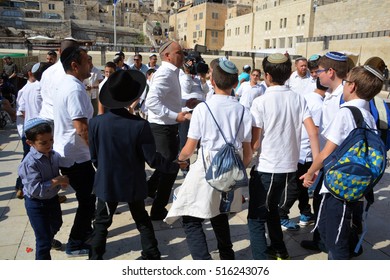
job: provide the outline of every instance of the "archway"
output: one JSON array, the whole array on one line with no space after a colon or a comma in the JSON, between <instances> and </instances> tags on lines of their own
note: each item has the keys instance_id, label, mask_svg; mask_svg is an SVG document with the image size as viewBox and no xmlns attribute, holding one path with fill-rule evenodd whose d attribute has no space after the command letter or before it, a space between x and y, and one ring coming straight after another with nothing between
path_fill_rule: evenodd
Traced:
<instances>
[{"instance_id":1,"label":"archway","mask_svg":"<svg viewBox=\"0 0 390 280\"><path fill-rule=\"evenodd\" d=\"M384 70L386 65L385 66L385 62L379 57L370 57L364 64L364 65L368 65L376 68L382 72L382 74Z\"/></svg>"}]
</instances>

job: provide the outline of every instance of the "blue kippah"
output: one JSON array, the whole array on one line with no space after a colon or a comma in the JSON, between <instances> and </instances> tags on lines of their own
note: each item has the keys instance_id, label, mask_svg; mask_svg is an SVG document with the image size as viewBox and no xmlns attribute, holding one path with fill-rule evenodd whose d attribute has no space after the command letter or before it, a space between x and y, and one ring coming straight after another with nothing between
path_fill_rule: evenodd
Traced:
<instances>
[{"instance_id":1,"label":"blue kippah","mask_svg":"<svg viewBox=\"0 0 390 280\"><path fill-rule=\"evenodd\" d=\"M34 118L27 120L24 124L24 130L25 132L41 124L49 124L46 120L39 118Z\"/></svg>"},{"instance_id":2,"label":"blue kippah","mask_svg":"<svg viewBox=\"0 0 390 280\"><path fill-rule=\"evenodd\" d=\"M309 57L309 61L315 61L319 59L320 57L320 55L316 54L313 55Z\"/></svg>"},{"instance_id":3,"label":"blue kippah","mask_svg":"<svg viewBox=\"0 0 390 280\"><path fill-rule=\"evenodd\" d=\"M219 63L219 65L224 72L231 74L237 74L238 72L238 70L234 63L229 60L220 60Z\"/></svg>"},{"instance_id":4,"label":"blue kippah","mask_svg":"<svg viewBox=\"0 0 390 280\"><path fill-rule=\"evenodd\" d=\"M35 63L32 68L31 71L32 73L36 73L39 69L41 64L40 62L36 63Z\"/></svg>"},{"instance_id":5,"label":"blue kippah","mask_svg":"<svg viewBox=\"0 0 390 280\"><path fill-rule=\"evenodd\" d=\"M337 52L329 52L325 54L325 56L333 60L344 62L347 61L347 56L344 55L344 54Z\"/></svg>"}]
</instances>

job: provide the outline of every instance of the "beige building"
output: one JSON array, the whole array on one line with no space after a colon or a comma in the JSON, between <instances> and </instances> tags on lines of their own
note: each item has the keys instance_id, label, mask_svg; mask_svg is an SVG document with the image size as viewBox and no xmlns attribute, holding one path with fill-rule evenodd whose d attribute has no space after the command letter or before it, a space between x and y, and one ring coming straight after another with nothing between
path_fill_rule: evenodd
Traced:
<instances>
[{"instance_id":1,"label":"beige building","mask_svg":"<svg viewBox=\"0 0 390 280\"><path fill-rule=\"evenodd\" d=\"M287 51L291 54L309 56L316 53L321 54L331 50L335 50L354 55L356 64L363 64L374 57L379 57L389 64L390 60L390 19L388 15L388 1L371 0L281 0L277 1L271 0L254 0L251 13L234 16L233 12L228 11L228 18L225 24L225 37L223 50L246 51L267 53Z\"/></svg>"},{"instance_id":2,"label":"beige building","mask_svg":"<svg viewBox=\"0 0 390 280\"><path fill-rule=\"evenodd\" d=\"M217 3L201 3L197 5L190 3L175 11L171 14L169 19L170 29L169 37L172 39L179 41L182 46L187 49L192 49L196 44L201 45L206 45L209 50L220 50L224 44L224 31L227 12L227 7L225 4Z\"/></svg>"}]
</instances>

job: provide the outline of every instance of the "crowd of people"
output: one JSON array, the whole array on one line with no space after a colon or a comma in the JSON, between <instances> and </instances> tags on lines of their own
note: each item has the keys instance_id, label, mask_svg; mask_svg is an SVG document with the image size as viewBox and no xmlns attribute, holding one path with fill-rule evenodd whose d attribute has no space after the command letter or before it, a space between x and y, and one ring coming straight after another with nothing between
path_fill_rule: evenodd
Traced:
<instances>
[{"instance_id":1,"label":"crowd of people","mask_svg":"<svg viewBox=\"0 0 390 280\"><path fill-rule=\"evenodd\" d=\"M187 55L176 41L167 41L159 48L159 54L150 54L148 64L143 64L141 54L136 54L130 59L134 63L125 63L125 54L119 51L111 61L106 63L103 76L93 64L91 56L73 40L62 41L58 59L55 50L47 53L47 62L27 65L25 71L28 82L18 93L17 114L22 125L20 135L24 144L24 157L20 165L16 196L24 199L27 212L36 237L36 259L51 259L50 250L61 248L61 242L54 238L62 224L60 204L67 199L58 195L62 188L70 187L75 191L78 205L65 250L68 257L85 255L92 259L102 259L107 249L107 237L118 203L127 203L140 235L141 259L161 259L152 221L163 221L170 224L181 218L189 251L193 259L211 259L202 225L206 219L210 220L217 242L220 259L229 260L236 259L229 228L229 214L241 211L243 200L241 189L237 188L230 199L229 210L220 207L226 196L209 185L205 178L206 167L227 139L233 143L247 168L251 166L249 188L248 229L253 259L289 259L290 255L283 240L283 230L295 231L316 223L313 239L302 241L301 246L309 250L328 252L328 259L349 259L354 256L350 248L351 232L362 233L362 202L348 203L345 211L342 203L330 195L320 180L315 180L325 158L335 150L356 126L352 114L347 110L340 110L344 106L355 106L362 112L365 121L372 128L377 127L369 109L368 101L380 92L384 79L379 70L369 66L359 66L349 69L346 55L336 52L294 59L296 71L292 72L292 62L289 55L277 53L264 57L261 70L245 64L241 74L235 65L225 57L215 59L205 66L199 55ZM167 208L179 170L184 174L184 182L175 193L176 199ZM297 200L300 213L299 223L289 220L289 211ZM151 177L146 178L145 163L155 170ZM145 200L152 202L150 213L145 210ZM191 155L198 153L199 159L190 163ZM309 190L314 190L312 206ZM224 132L222 137L216 125Z\"/></svg>"}]
</instances>

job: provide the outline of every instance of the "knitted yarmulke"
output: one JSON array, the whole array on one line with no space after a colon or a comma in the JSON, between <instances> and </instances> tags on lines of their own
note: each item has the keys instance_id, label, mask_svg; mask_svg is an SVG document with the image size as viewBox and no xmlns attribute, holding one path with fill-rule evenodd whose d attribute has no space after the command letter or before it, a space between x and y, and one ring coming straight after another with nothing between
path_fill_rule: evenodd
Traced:
<instances>
[{"instance_id":1,"label":"knitted yarmulke","mask_svg":"<svg viewBox=\"0 0 390 280\"><path fill-rule=\"evenodd\" d=\"M347 61L347 56L341 53L337 52L329 52L325 54L325 56L333 60L344 62Z\"/></svg>"},{"instance_id":2,"label":"knitted yarmulke","mask_svg":"<svg viewBox=\"0 0 390 280\"><path fill-rule=\"evenodd\" d=\"M250 65L244 65L243 68L243 70L246 70L251 69Z\"/></svg>"},{"instance_id":3,"label":"knitted yarmulke","mask_svg":"<svg viewBox=\"0 0 390 280\"><path fill-rule=\"evenodd\" d=\"M319 59L320 57L321 56L317 54L313 54L315 55L310 56L308 60L311 61L315 61Z\"/></svg>"},{"instance_id":4,"label":"knitted yarmulke","mask_svg":"<svg viewBox=\"0 0 390 280\"><path fill-rule=\"evenodd\" d=\"M368 71L375 75L377 77L382 81L384 81L384 77L383 76L379 71L368 65L364 65L363 67Z\"/></svg>"},{"instance_id":5,"label":"knitted yarmulke","mask_svg":"<svg viewBox=\"0 0 390 280\"><path fill-rule=\"evenodd\" d=\"M41 63L39 62L37 63L35 63L32 68L31 71L33 73L37 72L40 67Z\"/></svg>"},{"instance_id":6,"label":"knitted yarmulke","mask_svg":"<svg viewBox=\"0 0 390 280\"><path fill-rule=\"evenodd\" d=\"M274 53L276 54L272 54L268 56L268 60L270 63L279 64L286 62L288 59L288 57L281 53Z\"/></svg>"},{"instance_id":7,"label":"knitted yarmulke","mask_svg":"<svg viewBox=\"0 0 390 280\"><path fill-rule=\"evenodd\" d=\"M228 60L220 60L219 63L219 65L224 72L231 74L237 74L238 72L238 70L234 63Z\"/></svg>"},{"instance_id":8,"label":"knitted yarmulke","mask_svg":"<svg viewBox=\"0 0 390 280\"><path fill-rule=\"evenodd\" d=\"M25 132L41 124L49 124L46 120L39 118L34 118L27 120L24 124L24 130Z\"/></svg>"}]
</instances>

